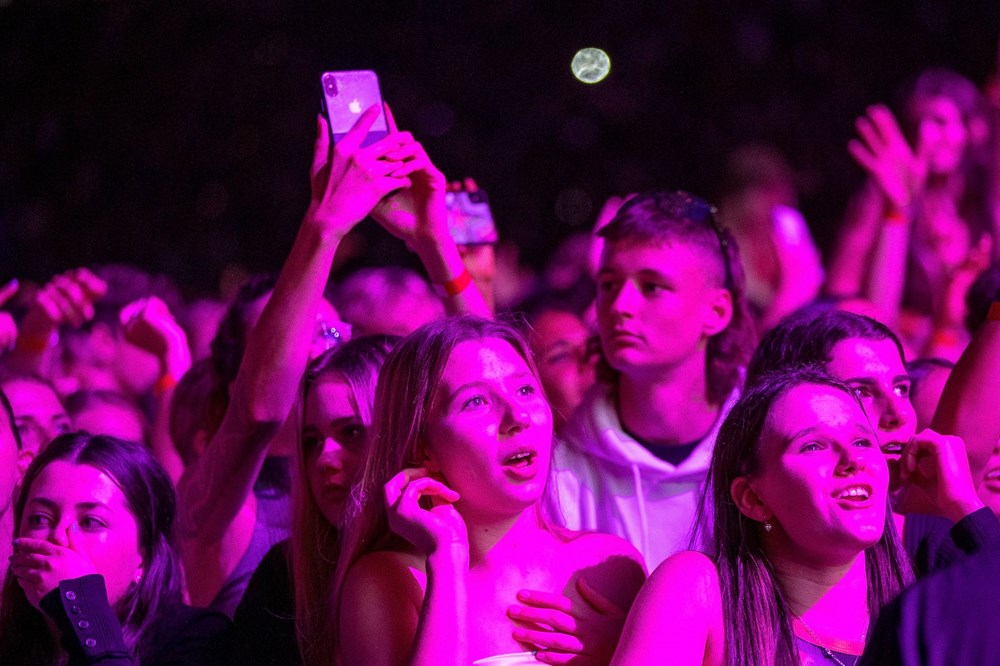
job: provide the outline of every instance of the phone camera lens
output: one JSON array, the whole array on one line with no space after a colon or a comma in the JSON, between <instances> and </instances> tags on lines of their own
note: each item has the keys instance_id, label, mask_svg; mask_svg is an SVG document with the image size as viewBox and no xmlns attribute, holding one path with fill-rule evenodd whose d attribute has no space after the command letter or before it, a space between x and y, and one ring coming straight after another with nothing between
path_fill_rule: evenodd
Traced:
<instances>
[{"instance_id":1,"label":"phone camera lens","mask_svg":"<svg viewBox=\"0 0 1000 666\"><path fill-rule=\"evenodd\" d=\"M329 95L333 96L338 94L337 84L336 79L331 73L323 77L323 83L326 90Z\"/></svg>"}]
</instances>

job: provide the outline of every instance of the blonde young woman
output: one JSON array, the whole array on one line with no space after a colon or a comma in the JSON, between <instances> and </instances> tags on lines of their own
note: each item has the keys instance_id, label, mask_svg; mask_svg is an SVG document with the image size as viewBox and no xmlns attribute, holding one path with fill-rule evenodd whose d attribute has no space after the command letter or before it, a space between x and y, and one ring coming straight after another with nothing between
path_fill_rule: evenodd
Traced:
<instances>
[{"instance_id":1,"label":"blonde young woman","mask_svg":"<svg viewBox=\"0 0 1000 666\"><path fill-rule=\"evenodd\" d=\"M510 326L472 317L458 317L426 325L402 341L389 356L380 374L375 403L375 435L347 520L337 578L340 595L337 639L342 664L501 664L606 662L615 647L623 618L645 576L637 551L616 536L556 530L541 513L541 500L547 484L552 445L552 415L526 345Z\"/></svg>"}]
</instances>

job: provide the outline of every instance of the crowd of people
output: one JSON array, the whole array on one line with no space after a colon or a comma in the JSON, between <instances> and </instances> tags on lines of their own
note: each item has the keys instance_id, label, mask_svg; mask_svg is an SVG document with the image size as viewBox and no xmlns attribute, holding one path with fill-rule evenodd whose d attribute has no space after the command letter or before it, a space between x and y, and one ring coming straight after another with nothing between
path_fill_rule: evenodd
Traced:
<instances>
[{"instance_id":1,"label":"crowd of people","mask_svg":"<svg viewBox=\"0 0 1000 666\"><path fill-rule=\"evenodd\" d=\"M726 165L719 208L688 192L666 189L614 198L602 210L592 231L557 251L544 279L516 304L498 295L524 293L491 245L459 246L449 234L446 192L475 184L449 183L412 134L398 129L387 106L364 110L353 129L334 144L324 117L317 120L309 205L280 274L249 278L231 298L185 303L167 278L122 265L73 268L38 286L9 283L0 292L9 309L0 319L0 493L0 664L724 664L993 663L998 643L992 603L1000 561L1000 263L992 241L1000 226L1000 104L955 72L929 69L908 86L896 112L880 104L866 110L847 149L867 174L826 267L797 206L793 172L771 146L741 146ZM426 274L373 266L331 285L330 272L344 236L368 217L406 244ZM368 129L384 113L390 132L369 144ZM962 609L939 604L968 597Z\"/></svg>"}]
</instances>

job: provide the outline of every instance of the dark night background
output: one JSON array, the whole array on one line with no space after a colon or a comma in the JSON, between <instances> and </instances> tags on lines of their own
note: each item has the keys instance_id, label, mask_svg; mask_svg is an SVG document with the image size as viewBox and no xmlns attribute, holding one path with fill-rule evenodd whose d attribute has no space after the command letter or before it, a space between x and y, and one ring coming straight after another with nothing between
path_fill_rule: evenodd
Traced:
<instances>
[{"instance_id":1,"label":"dark night background","mask_svg":"<svg viewBox=\"0 0 1000 666\"><path fill-rule=\"evenodd\" d=\"M175 276L190 296L215 287L224 266L236 261L255 271L278 269L308 201L308 171L321 70L375 68L400 125L413 131L448 177L473 176L489 191L502 236L519 244L523 260L538 265L564 235L587 227L606 196L661 186L714 195L725 153L745 140L768 140L784 151L802 179L802 208L821 247L828 246L845 204L862 175L845 152L855 117L874 101L890 101L900 83L929 65L949 65L981 85L996 70L1000 1L982 0L901 3L858 0L578 2L508 0L492 3L342 3L266 0L82 1L0 0L0 280L12 276L38 280L79 264L126 260ZM568 68L576 49L600 46L612 56L612 76L593 87L576 82ZM367 262L395 261L402 250L367 226Z\"/></svg>"}]
</instances>

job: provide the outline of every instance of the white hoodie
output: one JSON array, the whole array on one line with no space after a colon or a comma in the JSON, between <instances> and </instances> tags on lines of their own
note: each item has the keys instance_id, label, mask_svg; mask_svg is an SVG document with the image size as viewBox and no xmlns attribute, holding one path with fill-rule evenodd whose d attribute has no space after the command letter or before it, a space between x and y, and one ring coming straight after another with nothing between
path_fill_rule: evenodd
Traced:
<instances>
[{"instance_id":1,"label":"white hoodie","mask_svg":"<svg viewBox=\"0 0 1000 666\"><path fill-rule=\"evenodd\" d=\"M703 524L697 532L698 540L692 544L693 529L718 429L738 396L736 391L729 397L712 429L685 460L676 466L658 458L625 432L617 415L613 387L598 385L589 392L566 427L553 455L553 476L559 503L555 516L561 513L567 528L611 533L627 539L641 552L650 571L672 554L692 547L706 551L711 535L711 524ZM703 521L710 523L712 516L708 506Z\"/></svg>"}]
</instances>

